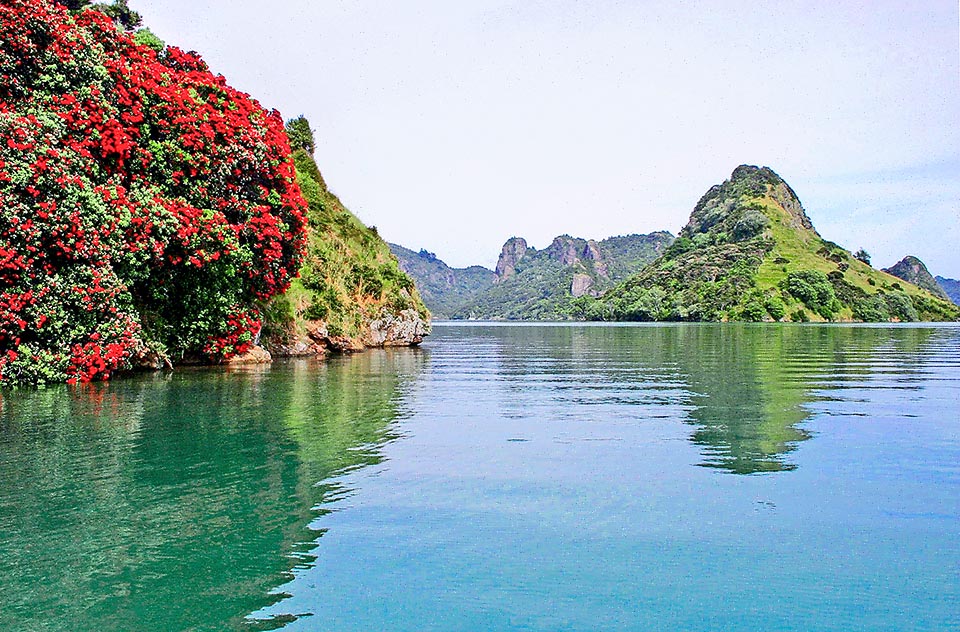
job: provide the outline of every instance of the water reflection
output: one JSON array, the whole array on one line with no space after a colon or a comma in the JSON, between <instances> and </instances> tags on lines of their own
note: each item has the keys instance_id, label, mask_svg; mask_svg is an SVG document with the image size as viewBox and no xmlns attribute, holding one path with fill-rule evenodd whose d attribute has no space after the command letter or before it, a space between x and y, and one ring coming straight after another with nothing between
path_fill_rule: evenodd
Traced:
<instances>
[{"instance_id":1,"label":"water reflection","mask_svg":"<svg viewBox=\"0 0 960 632\"><path fill-rule=\"evenodd\" d=\"M689 440L702 451L700 465L736 474L772 473L797 469L791 453L813 435L803 425L820 399L838 397L836 389L859 387L863 381L893 379L902 388L912 388L926 380L926 367L944 337L956 335L951 329L914 327L752 325L724 324L716 325L625 326L461 326L440 329L446 345L465 344L471 348L471 380L506 383L497 406L503 417L519 419L576 419L590 421L632 420L638 423L669 416L695 426Z\"/></svg>"},{"instance_id":2,"label":"water reflection","mask_svg":"<svg viewBox=\"0 0 960 632\"><path fill-rule=\"evenodd\" d=\"M703 465L738 474L748 474L794 470L797 466L789 454L812 435L802 425L821 398L839 399L834 389L875 383L889 390L891 377L906 388L918 388L927 373L923 365L933 359L944 329L822 326L721 325L684 328L683 373L693 393L689 422L697 426L690 440L703 448Z\"/></svg>"},{"instance_id":3,"label":"water reflection","mask_svg":"<svg viewBox=\"0 0 960 632\"><path fill-rule=\"evenodd\" d=\"M268 621L251 621L244 616L284 597L270 592L290 579L293 569L310 563L319 533L309 527L326 503L348 491L335 484L315 485L344 470L380 462L382 445L393 438L392 422L404 415L403 394L422 369L426 354L415 350L379 351L323 364L300 362L267 370L237 372L199 371L133 379L75 389L59 388L3 394L0 422L0 577L0 625L5 629L174 630L273 629L291 618L292 612Z\"/></svg>"}]
</instances>

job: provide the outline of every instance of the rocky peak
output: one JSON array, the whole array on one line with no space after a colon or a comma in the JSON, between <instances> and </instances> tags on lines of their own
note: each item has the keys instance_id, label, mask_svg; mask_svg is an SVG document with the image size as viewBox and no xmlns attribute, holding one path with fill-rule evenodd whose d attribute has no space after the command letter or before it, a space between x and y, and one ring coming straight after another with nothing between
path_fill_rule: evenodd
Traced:
<instances>
[{"instance_id":1,"label":"rocky peak","mask_svg":"<svg viewBox=\"0 0 960 632\"><path fill-rule=\"evenodd\" d=\"M528 249L527 243L524 238L512 237L506 241L502 248L495 271L497 281L500 281L516 274L516 266L520 260L524 257Z\"/></svg>"},{"instance_id":2,"label":"rocky peak","mask_svg":"<svg viewBox=\"0 0 960 632\"><path fill-rule=\"evenodd\" d=\"M580 256L585 260L593 261L595 271L600 277L609 278L608 268L605 261L602 253L597 242L591 239L587 241Z\"/></svg>"},{"instance_id":3,"label":"rocky peak","mask_svg":"<svg viewBox=\"0 0 960 632\"><path fill-rule=\"evenodd\" d=\"M730 178L721 184L712 186L701 198L692 213L688 224L683 231L683 236L692 236L697 233L705 232L731 218L735 221L744 210L743 198L760 198L768 195L792 217L791 226L798 229L814 230L813 224L805 212L799 199L790 186L770 168L750 165L740 165L733 172Z\"/></svg>"},{"instance_id":4,"label":"rocky peak","mask_svg":"<svg viewBox=\"0 0 960 632\"><path fill-rule=\"evenodd\" d=\"M562 235L555 238L546 251L551 259L558 261L564 265L569 266L575 264L579 259L578 255L577 240L568 235Z\"/></svg>"},{"instance_id":5,"label":"rocky peak","mask_svg":"<svg viewBox=\"0 0 960 632\"><path fill-rule=\"evenodd\" d=\"M918 286L945 300L951 299L930 273L923 262L915 256L908 256L890 268L882 270L907 282Z\"/></svg>"}]
</instances>

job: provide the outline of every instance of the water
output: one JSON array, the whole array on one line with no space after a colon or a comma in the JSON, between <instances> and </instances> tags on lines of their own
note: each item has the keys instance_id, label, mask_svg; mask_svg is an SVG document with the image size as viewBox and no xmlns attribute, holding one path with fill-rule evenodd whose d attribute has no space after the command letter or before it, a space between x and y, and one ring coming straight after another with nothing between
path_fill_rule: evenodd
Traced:
<instances>
[{"instance_id":1,"label":"water","mask_svg":"<svg viewBox=\"0 0 960 632\"><path fill-rule=\"evenodd\" d=\"M440 325L421 350L376 351L323 363L300 361L241 371L183 371L83 387L2 393L0 425L0 629L8 630L678 630L954 630L960 627L960 332L957 326L504 326Z\"/></svg>"}]
</instances>

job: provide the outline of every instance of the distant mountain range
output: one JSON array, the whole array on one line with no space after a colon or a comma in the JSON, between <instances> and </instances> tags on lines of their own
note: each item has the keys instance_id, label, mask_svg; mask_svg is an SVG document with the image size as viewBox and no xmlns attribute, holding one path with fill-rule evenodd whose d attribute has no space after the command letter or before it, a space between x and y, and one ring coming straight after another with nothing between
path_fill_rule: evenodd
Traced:
<instances>
[{"instance_id":1,"label":"distant mountain range","mask_svg":"<svg viewBox=\"0 0 960 632\"><path fill-rule=\"evenodd\" d=\"M667 232L617 237L596 241L561 235L542 251L529 246L524 239L515 237L505 242L495 271L476 267L453 270L426 250L419 253L391 245L403 270L417 281L426 304L437 316L458 319L700 321L873 321L960 320L960 309L948 300L960 283L934 279L920 260L909 256L886 272L869 266L867 253L854 254L819 235L792 188L770 168L740 165L725 182L711 187L700 199L677 239Z\"/></svg>"},{"instance_id":2,"label":"distant mountain range","mask_svg":"<svg viewBox=\"0 0 960 632\"><path fill-rule=\"evenodd\" d=\"M400 245L390 243L389 247L400 262L400 267L415 280L422 299L435 318L445 319L450 317L459 310L461 306L481 292L493 286L496 278L495 272L481 266L474 266L460 269L450 267L433 253L422 249L417 253Z\"/></svg>"},{"instance_id":3,"label":"distant mountain range","mask_svg":"<svg viewBox=\"0 0 960 632\"><path fill-rule=\"evenodd\" d=\"M424 249L417 253L398 245L390 244L403 269L416 280L424 301L435 317L462 319L529 320L565 320L575 317L574 299L583 296L598 296L654 260L672 243L674 236L665 231L646 235L623 235L597 241L563 235L556 237L548 247L541 250L529 246L525 239L513 236L504 244L495 271L477 266L463 269L451 268Z\"/></svg>"},{"instance_id":4,"label":"distant mountain range","mask_svg":"<svg viewBox=\"0 0 960 632\"><path fill-rule=\"evenodd\" d=\"M954 304L960 305L960 280L953 279L936 276L935 279L940 286L946 293Z\"/></svg>"}]
</instances>

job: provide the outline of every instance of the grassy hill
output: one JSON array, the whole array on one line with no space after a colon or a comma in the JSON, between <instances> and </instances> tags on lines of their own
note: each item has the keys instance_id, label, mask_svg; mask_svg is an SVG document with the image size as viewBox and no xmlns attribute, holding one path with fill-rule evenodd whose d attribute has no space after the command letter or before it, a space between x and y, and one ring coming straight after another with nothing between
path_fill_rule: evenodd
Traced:
<instances>
[{"instance_id":1,"label":"grassy hill","mask_svg":"<svg viewBox=\"0 0 960 632\"><path fill-rule=\"evenodd\" d=\"M818 234L793 190L770 168L741 165L726 182L711 188L699 201L679 237L659 259L600 298L582 303L584 318L604 320L770 321L775 320L814 321L837 320L881 321L960 320L958 308L923 289L874 268Z\"/></svg>"}]
</instances>

